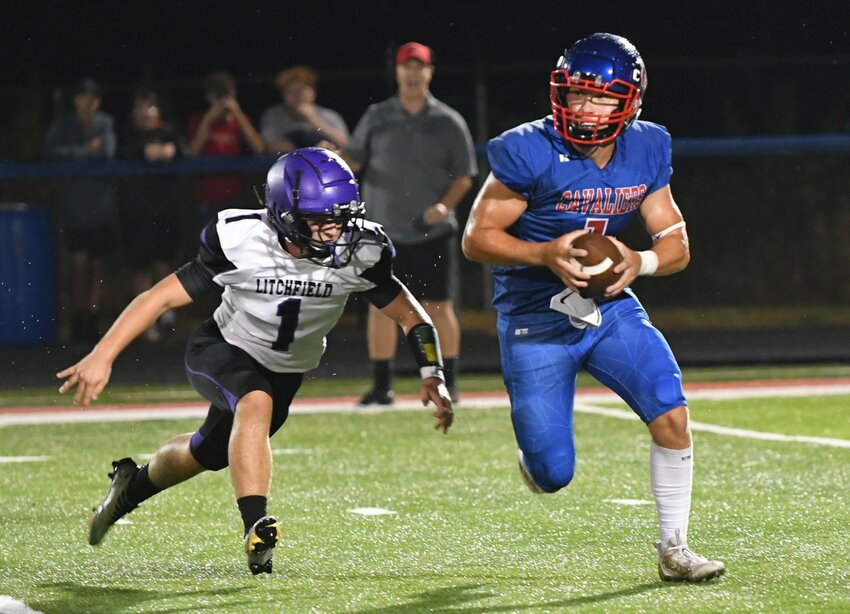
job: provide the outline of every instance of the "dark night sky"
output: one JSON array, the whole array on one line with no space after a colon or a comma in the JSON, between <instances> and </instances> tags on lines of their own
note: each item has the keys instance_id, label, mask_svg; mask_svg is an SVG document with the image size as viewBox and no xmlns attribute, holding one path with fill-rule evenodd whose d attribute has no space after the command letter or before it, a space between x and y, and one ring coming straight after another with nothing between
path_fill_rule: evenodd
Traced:
<instances>
[{"instance_id":1,"label":"dark night sky","mask_svg":"<svg viewBox=\"0 0 850 614\"><path fill-rule=\"evenodd\" d=\"M83 73L95 73L105 80L128 80L146 63L158 78L193 78L211 66L221 66L240 74L273 72L282 66L305 61L323 70L369 68L382 61L387 44L416 38L433 46L444 64L464 64L482 57L491 62L541 61L552 64L561 48L587 32L605 30L621 33L636 43L650 65L658 57L738 57L748 55L842 55L850 53L846 2L705 1L677 2L525 2L353 2L301 0L297 2L131 2L57 2L46 4L21 2L25 7L4 11L4 31L0 41L6 82L18 82L34 69L46 82L59 82ZM581 4L606 8L581 8Z\"/></svg>"},{"instance_id":2,"label":"dark night sky","mask_svg":"<svg viewBox=\"0 0 850 614\"><path fill-rule=\"evenodd\" d=\"M706 92L764 87L764 80L805 80L812 73L823 90L850 92L843 73L850 77L850 36L848 32L847 1L693 1L667 2L610 0L601 2L553 1L435 2L369 1L202 2L198 1L24 2L26 6L5 11L0 53L4 63L0 86L20 86L37 77L41 88L66 85L82 75L94 75L114 91L126 90L146 72L157 82L183 88L192 105L201 95L190 89L210 70L227 69L237 76L249 110L255 114L276 97L269 78L280 69L299 62L314 65L323 77L318 102L338 109L352 123L368 102L387 96L389 86L377 76L394 44L416 39L432 46L438 57L434 93L471 116L470 89L461 91L473 65L521 67L489 79L488 87L493 106L501 102L521 116L545 106L547 74L563 48L590 31L609 31L625 35L637 45L647 64L651 81L648 102L680 134L701 132L680 111L682 90L706 99ZM731 83L721 83L724 63L755 66L744 74L729 72ZM125 106L119 96L107 97L104 108L119 107ZM809 126L800 126L800 132L817 131ZM756 125L741 130L760 131Z\"/></svg>"}]
</instances>

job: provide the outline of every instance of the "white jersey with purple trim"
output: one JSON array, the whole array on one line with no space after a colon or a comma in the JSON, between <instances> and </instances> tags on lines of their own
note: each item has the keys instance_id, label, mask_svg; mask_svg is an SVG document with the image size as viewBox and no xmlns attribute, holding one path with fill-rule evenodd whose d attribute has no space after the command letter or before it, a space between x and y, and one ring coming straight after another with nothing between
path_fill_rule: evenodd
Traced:
<instances>
[{"instance_id":1,"label":"white jersey with purple trim","mask_svg":"<svg viewBox=\"0 0 850 614\"><path fill-rule=\"evenodd\" d=\"M364 222L364 238L358 243L348 264L341 268L331 268L317 264L305 258L295 258L281 246L276 230L270 224L265 211L237 210L220 211L216 224L209 224L201 236L202 244L199 260L215 275L211 279L224 289L220 305L215 312L214 318L227 342L242 349L268 369L277 372L305 372L317 366L326 346L326 335L338 321L350 294L381 287L402 289L400 283L392 275L391 262L394 255L393 247L378 224Z\"/></svg>"}]
</instances>

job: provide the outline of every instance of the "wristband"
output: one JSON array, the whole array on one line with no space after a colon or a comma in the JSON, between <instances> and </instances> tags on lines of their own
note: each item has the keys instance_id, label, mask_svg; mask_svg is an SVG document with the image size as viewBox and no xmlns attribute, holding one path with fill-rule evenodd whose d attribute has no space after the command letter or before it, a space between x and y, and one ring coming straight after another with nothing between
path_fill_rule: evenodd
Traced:
<instances>
[{"instance_id":1,"label":"wristband","mask_svg":"<svg viewBox=\"0 0 850 614\"><path fill-rule=\"evenodd\" d=\"M444 372L443 368L437 365L432 366L420 367L420 373L421 379L436 378L444 382L445 382Z\"/></svg>"},{"instance_id":2,"label":"wristband","mask_svg":"<svg viewBox=\"0 0 850 614\"><path fill-rule=\"evenodd\" d=\"M422 379L433 377L445 381L439 342L436 331L432 325L427 323L420 323L412 328L407 335L408 344L419 368Z\"/></svg>"},{"instance_id":3,"label":"wristband","mask_svg":"<svg viewBox=\"0 0 850 614\"><path fill-rule=\"evenodd\" d=\"M651 276L657 271L659 264L658 255L652 250L638 251L641 261L640 269L638 275L641 276Z\"/></svg>"}]
</instances>

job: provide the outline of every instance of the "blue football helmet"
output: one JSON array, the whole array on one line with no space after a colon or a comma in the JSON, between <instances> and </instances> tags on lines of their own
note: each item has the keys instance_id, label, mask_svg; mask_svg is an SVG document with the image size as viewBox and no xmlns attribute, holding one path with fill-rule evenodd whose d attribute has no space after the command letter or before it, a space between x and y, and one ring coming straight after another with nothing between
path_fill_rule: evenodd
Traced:
<instances>
[{"instance_id":1,"label":"blue football helmet","mask_svg":"<svg viewBox=\"0 0 850 614\"><path fill-rule=\"evenodd\" d=\"M633 44L623 37L606 33L595 33L576 42L562 55L550 77L550 94L555 128L565 140L578 145L598 145L611 142L631 126L639 115L647 83L646 69L639 53ZM570 110L567 101L567 95L570 91L584 94L590 97L614 98L617 102L616 110L609 114L601 114Z\"/></svg>"},{"instance_id":2,"label":"blue football helmet","mask_svg":"<svg viewBox=\"0 0 850 614\"><path fill-rule=\"evenodd\" d=\"M362 224L365 212L365 207L359 196L358 186L348 165L335 153L319 147L309 147L294 150L280 157L269 169L265 186L265 205L268 210L270 220L282 238L304 251L306 257L315 263L334 268L341 268L349 263L355 247L362 237ZM314 238L308 225L310 221L321 223L338 223L343 226L339 237L332 241L325 241Z\"/></svg>"}]
</instances>

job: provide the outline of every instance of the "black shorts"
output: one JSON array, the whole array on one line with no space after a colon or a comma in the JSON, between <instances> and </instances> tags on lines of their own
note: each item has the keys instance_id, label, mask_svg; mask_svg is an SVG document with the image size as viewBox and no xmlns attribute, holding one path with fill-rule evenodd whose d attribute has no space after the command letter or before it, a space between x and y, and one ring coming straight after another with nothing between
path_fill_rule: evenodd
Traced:
<instances>
[{"instance_id":1,"label":"black shorts","mask_svg":"<svg viewBox=\"0 0 850 614\"><path fill-rule=\"evenodd\" d=\"M393 272L407 287L416 299L430 301L445 301L451 297L450 288L455 235L453 234L417 244L395 245L397 255L393 265Z\"/></svg>"},{"instance_id":2,"label":"black shorts","mask_svg":"<svg viewBox=\"0 0 850 614\"><path fill-rule=\"evenodd\" d=\"M203 467L215 471L228 466L228 447L236 405L241 398L250 392L260 390L270 395L273 400L273 411L269 436L273 435L287 419L290 405L303 380L303 373L275 373L262 366L243 350L232 345L225 341L216 323L209 319L196 329L189 338L185 356L185 367L189 381L198 392L212 403L205 421L191 439L190 449L193 456Z\"/></svg>"}]
</instances>

